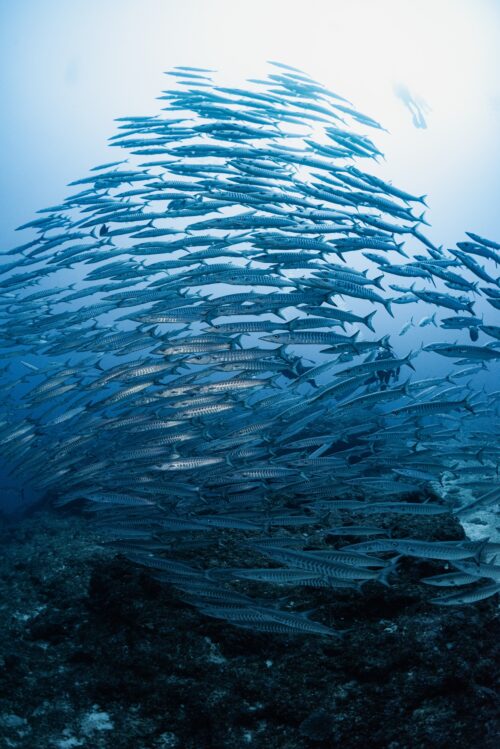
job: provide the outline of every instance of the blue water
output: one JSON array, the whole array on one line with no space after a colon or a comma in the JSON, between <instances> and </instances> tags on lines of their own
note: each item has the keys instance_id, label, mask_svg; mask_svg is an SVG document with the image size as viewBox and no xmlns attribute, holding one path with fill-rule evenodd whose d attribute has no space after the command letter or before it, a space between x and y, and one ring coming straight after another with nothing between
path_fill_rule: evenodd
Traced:
<instances>
[{"instance_id":1,"label":"blue water","mask_svg":"<svg viewBox=\"0 0 500 749\"><path fill-rule=\"evenodd\" d=\"M0 735L21 749L44 744L64 747L97 740L104 746L329 746L334 739L344 746L495 747L495 622L498 593L500 262L498 109L497 4L409 3L317 3L307 12L297 3L254 3L250 12L220 0L209 3L53 3L0 6L4 113L0 133L5 146L0 269L0 506L5 549L1 576L5 618Z\"/></svg>"}]
</instances>

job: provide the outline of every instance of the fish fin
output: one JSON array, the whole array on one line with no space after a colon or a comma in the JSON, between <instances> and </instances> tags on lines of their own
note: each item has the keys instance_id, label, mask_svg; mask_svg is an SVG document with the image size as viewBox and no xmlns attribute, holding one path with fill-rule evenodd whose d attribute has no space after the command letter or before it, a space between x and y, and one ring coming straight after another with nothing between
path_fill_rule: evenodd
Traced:
<instances>
[{"instance_id":1,"label":"fish fin","mask_svg":"<svg viewBox=\"0 0 500 749\"><path fill-rule=\"evenodd\" d=\"M415 353L411 351L410 351L408 355L404 358L404 362L414 371L416 371L415 368L411 362L411 359L415 358L419 352Z\"/></svg>"},{"instance_id":2,"label":"fish fin","mask_svg":"<svg viewBox=\"0 0 500 749\"><path fill-rule=\"evenodd\" d=\"M375 333L375 329L372 323L372 319L376 313L376 310L373 311L363 318L364 323L371 331Z\"/></svg>"},{"instance_id":3,"label":"fish fin","mask_svg":"<svg viewBox=\"0 0 500 749\"><path fill-rule=\"evenodd\" d=\"M284 320L287 321L287 319L283 313L286 308L287 307L283 307L283 308L278 309L276 313L275 314Z\"/></svg>"},{"instance_id":4,"label":"fish fin","mask_svg":"<svg viewBox=\"0 0 500 749\"><path fill-rule=\"evenodd\" d=\"M396 572L398 563L402 555L398 555L384 568L380 572L376 579L379 582L386 587L390 587L390 584L388 580L390 574Z\"/></svg>"},{"instance_id":5,"label":"fish fin","mask_svg":"<svg viewBox=\"0 0 500 749\"><path fill-rule=\"evenodd\" d=\"M488 537L478 542L478 546L476 554L474 555L474 559L478 564L481 562L482 558L483 551L484 551L490 539L490 537Z\"/></svg>"},{"instance_id":6,"label":"fish fin","mask_svg":"<svg viewBox=\"0 0 500 749\"><path fill-rule=\"evenodd\" d=\"M244 334L239 334L241 335L236 336L236 338L232 339L231 345L231 349L234 350L243 348L242 344L241 343L241 339L243 338Z\"/></svg>"},{"instance_id":7,"label":"fish fin","mask_svg":"<svg viewBox=\"0 0 500 749\"><path fill-rule=\"evenodd\" d=\"M424 210L418 218L419 223L422 223L428 226L430 226L429 221L428 223L425 219L425 212Z\"/></svg>"},{"instance_id":8,"label":"fish fin","mask_svg":"<svg viewBox=\"0 0 500 749\"><path fill-rule=\"evenodd\" d=\"M475 411L470 402L465 398L461 401L462 403L466 409L468 411L473 414L475 414Z\"/></svg>"}]
</instances>

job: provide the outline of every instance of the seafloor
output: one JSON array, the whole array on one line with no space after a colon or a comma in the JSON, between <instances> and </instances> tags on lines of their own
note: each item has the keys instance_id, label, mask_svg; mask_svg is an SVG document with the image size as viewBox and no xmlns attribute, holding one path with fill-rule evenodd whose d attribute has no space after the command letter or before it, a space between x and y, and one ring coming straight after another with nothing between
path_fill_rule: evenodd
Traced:
<instances>
[{"instance_id":1,"label":"seafloor","mask_svg":"<svg viewBox=\"0 0 500 749\"><path fill-rule=\"evenodd\" d=\"M315 609L312 618L347 631L341 638L271 635L236 629L226 623L203 616L168 587L161 586L111 550L99 547L86 517L58 515L44 510L16 522L2 522L0 677L0 747L12 749L166 749L173 746L182 749L305 749L312 747L335 749L497 749L500 735L499 695L495 691L500 669L498 605L494 598L468 607L437 607L428 601L440 591L417 583L418 577L444 570L441 564L407 559L390 589L369 582L362 592L288 588L295 610ZM462 537L463 531L452 517L398 520L394 533L444 540ZM229 564L241 563L228 530L202 552L212 563L225 556ZM241 589L263 594L264 586Z\"/></svg>"}]
</instances>

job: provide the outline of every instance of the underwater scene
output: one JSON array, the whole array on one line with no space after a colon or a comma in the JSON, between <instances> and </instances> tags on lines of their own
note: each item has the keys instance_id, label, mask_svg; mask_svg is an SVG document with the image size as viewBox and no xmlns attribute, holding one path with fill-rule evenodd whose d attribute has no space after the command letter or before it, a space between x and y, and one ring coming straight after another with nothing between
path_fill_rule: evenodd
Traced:
<instances>
[{"instance_id":1,"label":"underwater scene","mask_svg":"<svg viewBox=\"0 0 500 749\"><path fill-rule=\"evenodd\" d=\"M423 180L393 178L384 147L394 137L378 112L365 111L351 93L307 71L307 54L255 61L256 75L237 77L190 59L189 47L165 72L163 86L147 111L116 111L103 160L60 187L61 200L41 206L18 227L15 242L3 243L0 270L0 531L2 538L0 688L0 747L36 748L199 749L342 747L346 749L493 749L500 742L498 595L500 591L500 236L455 215L456 234L437 239L432 193L411 188ZM405 83L396 83L391 94L414 132L432 128L433 109Z\"/></svg>"}]
</instances>

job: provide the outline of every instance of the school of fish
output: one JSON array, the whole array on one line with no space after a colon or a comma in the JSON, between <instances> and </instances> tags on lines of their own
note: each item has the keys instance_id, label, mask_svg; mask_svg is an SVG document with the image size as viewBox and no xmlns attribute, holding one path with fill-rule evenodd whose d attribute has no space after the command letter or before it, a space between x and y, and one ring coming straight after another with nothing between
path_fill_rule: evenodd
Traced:
<instances>
[{"instance_id":1,"label":"school of fish","mask_svg":"<svg viewBox=\"0 0 500 749\"><path fill-rule=\"evenodd\" d=\"M336 635L338 628L285 608L286 592L299 586L359 590L369 582L390 585L402 556L442 561L447 570L422 582L446 589L431 602L442 605L470 604L500 592L499 544L489 539L441 542L391 536L383 518L453 514L463 519L480 510L494 511L500 500L498 426L500 392L476 384L485 373L494 381L500 361L500 244L471 232L452 249L435 246L424 231L426 196L414 196L375 175L382 154L368 133L382 130L377 122L354 109L350 102L290 66L272 62L269 76L238 89L215 84L209 70L180 66L167 73L173 85L159 97L166 105L160 115L122 117L109 145L125 150L126 159L96 166L61 204L44 209L25 226L34 238L5 252L0 270L1 386L4 406L0 419L1 458L17 481L54 495L56 507L84 503L107 543L160 580L171 584L204 613L240 627L267 632ZM235 546L252 566L216 566L203 551L218 539ZM240 582L264 584L279 591L275 599L241 592ZM399 353L404 334L421 335L423 340L411 350ZM446 357L450 367L442 376L426 377L440 359ZM387 334L397 310L397 340ZM438 340L426 342L430 330Z\"/></svg>"}]
</instances>

